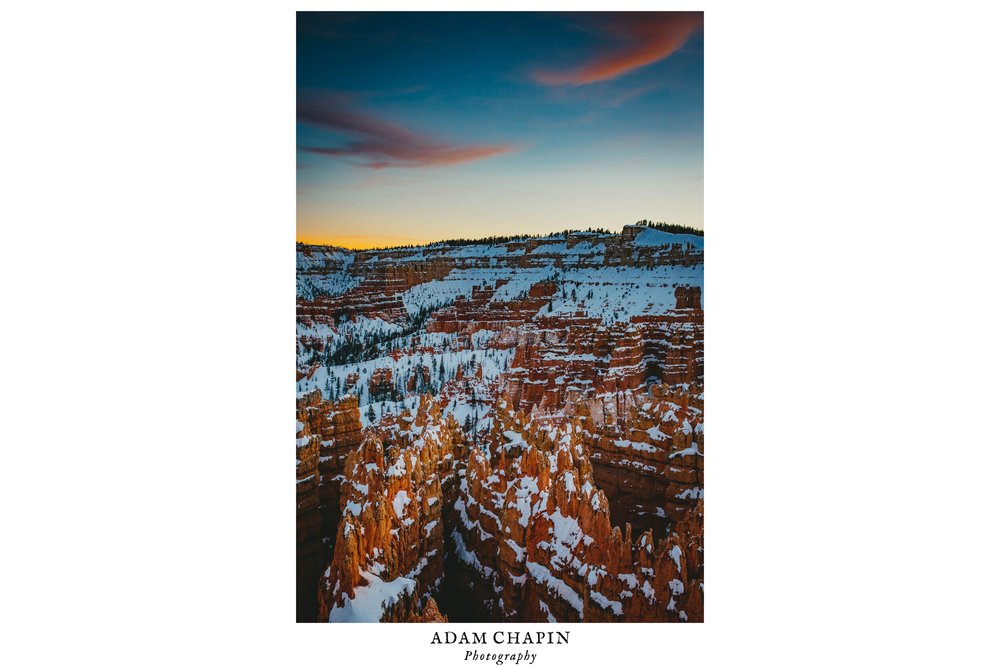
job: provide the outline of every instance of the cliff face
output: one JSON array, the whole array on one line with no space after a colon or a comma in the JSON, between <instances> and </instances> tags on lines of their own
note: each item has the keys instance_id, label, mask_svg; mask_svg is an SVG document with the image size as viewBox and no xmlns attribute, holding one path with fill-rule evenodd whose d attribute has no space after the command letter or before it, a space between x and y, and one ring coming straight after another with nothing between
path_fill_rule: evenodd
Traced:
<instances>
[{"instance_id":1,"label":"cliff face","mask_svg":"<svg viewBox=\"0 0 1000 667\"><path fill-rule=\"evenodd\" d=\"M318 460L319 456L319 440L317 436L305 436L297 438L296 495L297 572L297 620L310 620L317 612L316 600L309 593L314 586L325 563L325 551L322 539L322 517L320 509Z\"/></svg>"},{"instance_id":2,"label":"cliff face","mask_svg":"<svg viewBox=\"0 0 1000 667\"><path fill-rule=\"evenodd\" d=\"M336 403L323 399L321 392L315 390L300 397L297 402L297 532L298 536L297 595L298 620L313 620L317 612L315 589L320 573L329 557L329 546L341 520L340 492L344 462L348 456L361 442L361 425L356 396L347 396Z\"/></svg>"},{"instance_id":3,"label":"cliff face","mask_svg":"<svg viewBox=\"0 0 1000 667\"><path fill-rule=\"evenodd\" d=\"M298 399L298 423L302 425L300 433L311 437L316 441L318 449L318 489L322 520L322 534L328 538L334 535L341 517L340 504L340 490L345 460L348 456L361 442L361 424L357 398L349 394L338 401L323 400L321 392L314 390Z\"/></svg>"},{"instance_id":4,"label":"cliff face","mask_svg":"<svg viewBox=\"0 0 1000 667\"><path fill-rule=\"evenodd\" d=\"M297 360L297 515L299 620L410 622L494 620L531 622L701 621L703 617L703 375L702 246L699 238L628 225L622 234L579 232L491 245L433 246L362 252L300 246Z\"/></svg>"},{"instance_id":5,"label":"cliff face","mask_svg":"<svg viewBox=\"0 0 1000 667\"><path fill-rule=\"evenodd\" d=\"M583 437L588 447L596 481L611 499L612 513L619 525L627 520L638 526L665 529L682 520L703 496L703 440L702 409L693 405L689 393L679 391L673 392L661 385L652 385L648 391L610 393L576 404L575 413L583 418Z\"/></svg>"}]
</instances>

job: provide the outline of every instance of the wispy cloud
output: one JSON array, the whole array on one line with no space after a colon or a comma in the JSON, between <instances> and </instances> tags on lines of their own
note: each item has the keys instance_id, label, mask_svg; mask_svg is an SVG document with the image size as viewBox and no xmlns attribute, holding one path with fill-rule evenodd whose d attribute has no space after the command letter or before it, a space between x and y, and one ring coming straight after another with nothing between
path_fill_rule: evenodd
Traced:
<instances>
[{"instance_id":1,"label":"wispy cloud","mask_svg":"<svg viewBox=\"0 0 1000 667\"><path fill-rule=\"evenodd\" d=\"M350 97L342 94L330 93L325 95L309 96L299 101L297 116L301 122L351 137L337 146L301 146L303 151L333 157L356 158L362 166L371 168L437 166L448 165L482 159L509 152L513 149L508 145L468 144L450 142L425 134L418 133L354 108Z\"/></svg>"},{"instance_id":2,"label":"wispy cloud","mask_svg":"<svg viewBox=\"0 0 1000 667\"><path fill-rule=\"evenodd\" d=\"M576 66L566 69L536 69L532 74L532 79L537 83L548 86L573 85L577 86L614 79L636 69L664 59L676 52L693 33L702 27L704 15L700 12L670 12L666 13L626 13L613 15L601 29L623 43L620 48L599 54Z\"/></svg>"}]
</instances>

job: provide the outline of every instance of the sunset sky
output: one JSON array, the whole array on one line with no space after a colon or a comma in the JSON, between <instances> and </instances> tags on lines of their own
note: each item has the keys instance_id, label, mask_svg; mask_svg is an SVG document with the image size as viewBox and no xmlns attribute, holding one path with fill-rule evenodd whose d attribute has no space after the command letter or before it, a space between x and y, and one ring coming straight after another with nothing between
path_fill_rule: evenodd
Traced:
<instances>
[{"instance_id":1,"label":"sunset sky","mask_svg":"<svg viewBox=\"0 0 1000 667\"><path fill-rule=\"evenodd\" d=\"M553 232L569 228L601 227L613 230L642 218L703 227L703 50L701 14L655 13L534 14L530 13L299 13L297 35L297 240L359 248L505 234Z\"/></svg>"}]
</instances>

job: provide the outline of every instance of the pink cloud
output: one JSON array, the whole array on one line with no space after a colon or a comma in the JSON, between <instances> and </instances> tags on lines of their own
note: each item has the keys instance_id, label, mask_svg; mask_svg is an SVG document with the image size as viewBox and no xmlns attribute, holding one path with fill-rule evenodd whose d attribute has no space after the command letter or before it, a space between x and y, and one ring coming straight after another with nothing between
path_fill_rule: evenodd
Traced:
<instances>
[{"instance_id":1,"label":"pink cloud","mask_svg":"<svg viewBox=\"0 0 1000 667\"><path fill-rule=\"evenodd\" d=\"M664 59L679 49L689 37L703 26L703 14L699 12L669 12L665 13L628 13L615 15L606 25L602 26L602 30L619 38L624 44L621 48L598 55L575 67L563 70L541 69L533 71L532 77L535 82L547 86L570 85L581 85L614 79L633 70Z\"/></svg>"},{"instance_id":2,"label":"pink cloud","mask_svg":"<svg viewBox=\"0 0 1000 667\"><path fill-rule=\"evenodd\" d=\"M302 147L307 152L335 157L358 158L363 166L375 169L393 167L442 166L477 160L512 151L509 145L463 144L451 142L414 132L395 124L350 108L348 97L337 94L330 94L301 101L298 106L298 121L354 137L342 145L325 147L311 146Z\"/></svg>"}]
</instances>

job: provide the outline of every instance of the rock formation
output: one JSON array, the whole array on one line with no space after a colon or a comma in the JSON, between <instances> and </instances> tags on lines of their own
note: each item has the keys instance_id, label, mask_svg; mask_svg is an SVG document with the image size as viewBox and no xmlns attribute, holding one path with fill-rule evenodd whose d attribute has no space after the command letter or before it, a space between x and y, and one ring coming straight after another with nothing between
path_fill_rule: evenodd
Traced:
<instances>
[{"instance_id":1,"label":"rock formation","mask_svg":"<svg viewBox=\"0 0 1000 667\"><path fill-rule=\"evenodd\" d=\"M458 558L457 578L468 582L476 597L489 601L483 620L540 622L553 621L701 621L701 505L694 506L665 538L657 541L651 528L633 539L631 524L613 526L606 496L595 483L579 418L556 427L552 421L527 427L497 405L498 424L486 446L493 460L479 448L472 450L456 506L461 518L452 537Z\"/></svg>"},{"instance_id":2,"label":"rock formation","mask_svg":"<svg viewBox=\"0 0 1000 667\"><path fill-rule=\"evenodd\" d=\"M464 450L459 429L453 418L443 418L439 405L425 396L416 411L402 413L394 425L386 428L381 438L369 432L360 446L346 456L340 500L341 519L337 532L332 560L320 583L319 615L321 620L407 620L417 605L433 619L435 612L426 610L433 593L442 583L444 560L444 529L443 508L453 503L457 464Z\"/></svg>"},{"instance_id":3,"label":"rock formation","mask_svg":"<svg viewBox=\"0 0 1000 667\"><path fill-rule=\"evenodd\" d=\"M296 494L298 619L327 621L434 622L461 621L572 622L640 621L695 622L703 620L704 364L701 237L629 225L619 234L575 232L481 244L460 243L364 252L301 244L298 249Z\"/></svg>"}]
</instances>

